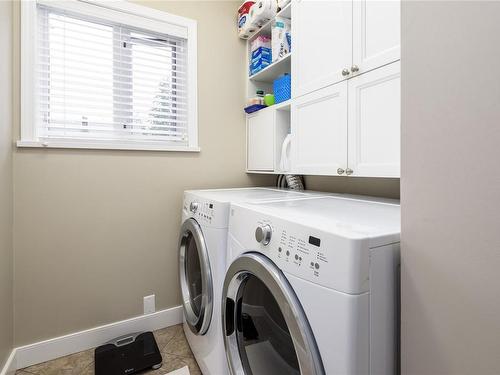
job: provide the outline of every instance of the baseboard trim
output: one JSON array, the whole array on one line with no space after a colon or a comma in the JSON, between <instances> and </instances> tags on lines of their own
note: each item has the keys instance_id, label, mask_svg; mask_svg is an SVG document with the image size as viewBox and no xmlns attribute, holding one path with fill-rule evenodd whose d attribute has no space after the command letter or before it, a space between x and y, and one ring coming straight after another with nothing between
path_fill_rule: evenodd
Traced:
<instances>
[{"instance_id":1,"label":"baseboard trim","mask_svg":"<svg viewBox=\"0 0 500 375\"><path fill-rule=\"evenodd\" d=\"M14 375L17 369L16 357L16 353L17 349L15 348L14 348L8 358L6 362L0 372L0 375Z\"/></svg>"},{"instance_id":2,"label":"baseboard trim","mask_svg":"<svg viewBox=\"0 0 500 375\"><path fill-rule=\"evenodd\" d=\"M183 314L181 305L172 308L156 312L151 314L138 316L133 318L101 326L86 330L15 348L0 375L11 375L13 371L64 356L93 348L102 344L107 341L119 336L134 332L143 331L151 331L156 330L181 323ZM14 369L9 370L8 364Z\"/></svg>"}]
</instances>

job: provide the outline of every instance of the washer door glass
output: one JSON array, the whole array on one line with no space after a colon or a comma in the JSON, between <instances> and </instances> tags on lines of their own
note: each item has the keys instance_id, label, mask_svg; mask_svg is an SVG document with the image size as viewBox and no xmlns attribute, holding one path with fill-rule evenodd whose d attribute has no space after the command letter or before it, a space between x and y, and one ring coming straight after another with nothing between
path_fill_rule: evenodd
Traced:
<instances>
[{"instance_id":1,"label":"washer door glass","mask_svg":"<svg viewBox=\"0 0 500 375\"><path fill-rule=\"evenodd\" d=\"M300 375L300 369L292 338L286 322L276 300L270 291L260 279L253 275L249 275L240 289L240 295L237 299L240 304L240 313L237 317L237 333L238 347L245 374L273 375L278 374Z\"/></svg>"},{"instance_id":2,"label":"washer door glass","mask_svg":"<svg viewBox=\"0 0 500 375\"><path fill-rule=\"evenodd\" d=\"M200 261L199 251L192 233L188 232L186 240L185 270L186 277L186 281L189 291L190 304L195 315L199 316L200 315L203 292L202 271Z\"/></svg>"},{"instance_id":3,"label":"washer door glass","mask_svg":"<svg viewBox=\"0 0 500 375\"><path fill-rule=\"evenodd\" d=\"M201 335L205 334L209 327L212 315L213 303L213 296L212 277L208 253L202 231L199 224L192 218L185 221L182 226L179 242L179 261L180 281L184 312L187 324L194 333Z\"/></svg>"}]
</instances>

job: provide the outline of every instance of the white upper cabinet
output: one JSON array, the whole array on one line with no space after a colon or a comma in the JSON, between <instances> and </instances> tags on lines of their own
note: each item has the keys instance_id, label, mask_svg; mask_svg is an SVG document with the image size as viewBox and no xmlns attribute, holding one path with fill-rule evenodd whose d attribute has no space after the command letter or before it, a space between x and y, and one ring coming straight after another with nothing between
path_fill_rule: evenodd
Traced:
<instances>
[{"instance_id":1,"label":"white upper cabinet","mask_svg":"<svg viewBox=\"0 0 500 375\"><path fill-rule=\"evenodd\" d=\"M292 33L293 37L292 48L293 55L292 64L292 96L297 97L340 81L346 77L342 75L342 70L351 68L352 62L352 13L353 7L351 1L300 0L292 3Z\"/></svg>"},{"instance_id":2,"label":"white upper cabinet","mask_svg":"<svg viewBox=\"0 0 500 375\"><path fill-rule=\"evenodd\" d=\"M353 63L354 73L360 74L395 61L400 59L400 1L353 0Z\"/></svg>"},{"instance_id":3,"label":"white upper cabinet","mask_svg":"<svg viewBox=\"0 0 500 375\"><path fill-rule=\"evenodd\" d=\"M292 168L294 173L311 174L338 175L338 170L344 170L347 164L347 82L344 81L296 99L291 108L292 152Z\"/></svg>"},{"instance_id":4,"label":"white upper cabinet","mask_svg":"<svg viewBox=\"0 0 500 375\"><path fill-rule=\"evenodd\" d=\"M277 112L273 118L262 112L262 119L248 118L248 170L283 172L297 174L396 178L400 177L401 90L400 85L400 0L292 0L291 5L282 12L289 15L291 10L291 54L287 60L291 66L278 62L267 70L267 74L291 68L292 91L290 100L262 111ZM265 87L262 82L257 81L252 87ZM270 142L269 131L274 137L274 142ZM283 112L284 105L290 112ZM265 26L261 32L267 32Z\"/></svg>"},{"instance_id":5,"label":"white upper cabinet","mask_svg":"<svg viewBox=\"0 0 500 375\"><path fill-rule=\"evenodd\" d=\"M400 177L400 171L400 73L400 61L391 64L353 78L348 81L348 166L347 173L354 176L377 177Z\"/></svg>"}]
</instances>

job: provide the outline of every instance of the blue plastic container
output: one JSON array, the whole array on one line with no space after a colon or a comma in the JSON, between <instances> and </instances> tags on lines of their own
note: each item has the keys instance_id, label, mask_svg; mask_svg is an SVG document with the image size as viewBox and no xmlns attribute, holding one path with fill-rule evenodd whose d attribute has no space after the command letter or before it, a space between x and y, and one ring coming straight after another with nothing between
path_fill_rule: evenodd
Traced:
<instances>
[{"instance_id":1,"label":"blue plastic container","mask_svg":"<svg viewBox=\"0 0 500 375\"><path fill-rule=\"evenodd\" d=\"M277 79L273 82L273 88L275 99L275 104L280 103L290 99L291 97L291 76L288 74L286 74L281 77Z\"/></svg>"}]
</instances>

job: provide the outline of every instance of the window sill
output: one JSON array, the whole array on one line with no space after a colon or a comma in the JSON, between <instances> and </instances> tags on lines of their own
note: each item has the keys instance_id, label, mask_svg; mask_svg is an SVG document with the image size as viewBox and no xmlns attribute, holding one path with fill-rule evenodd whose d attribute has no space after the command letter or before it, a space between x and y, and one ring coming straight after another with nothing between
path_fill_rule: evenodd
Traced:
<instances>
[{"instance_id":1,"label":"window sill","mask_svg":"<svg viewBox=\"0 0 500 375\"><path fill-rule=\"evenodd\" d=\"M35 148L58 149L87 149L110 150L124 150L147 151L157 151L180 152L199 152L202 150L198 147L176 146L135 142L131 143L127 142L111 142L89 141L56 140L44 141L38 141L21 140L17 141L17 148Z\"/></svg>"}]
</instances>

